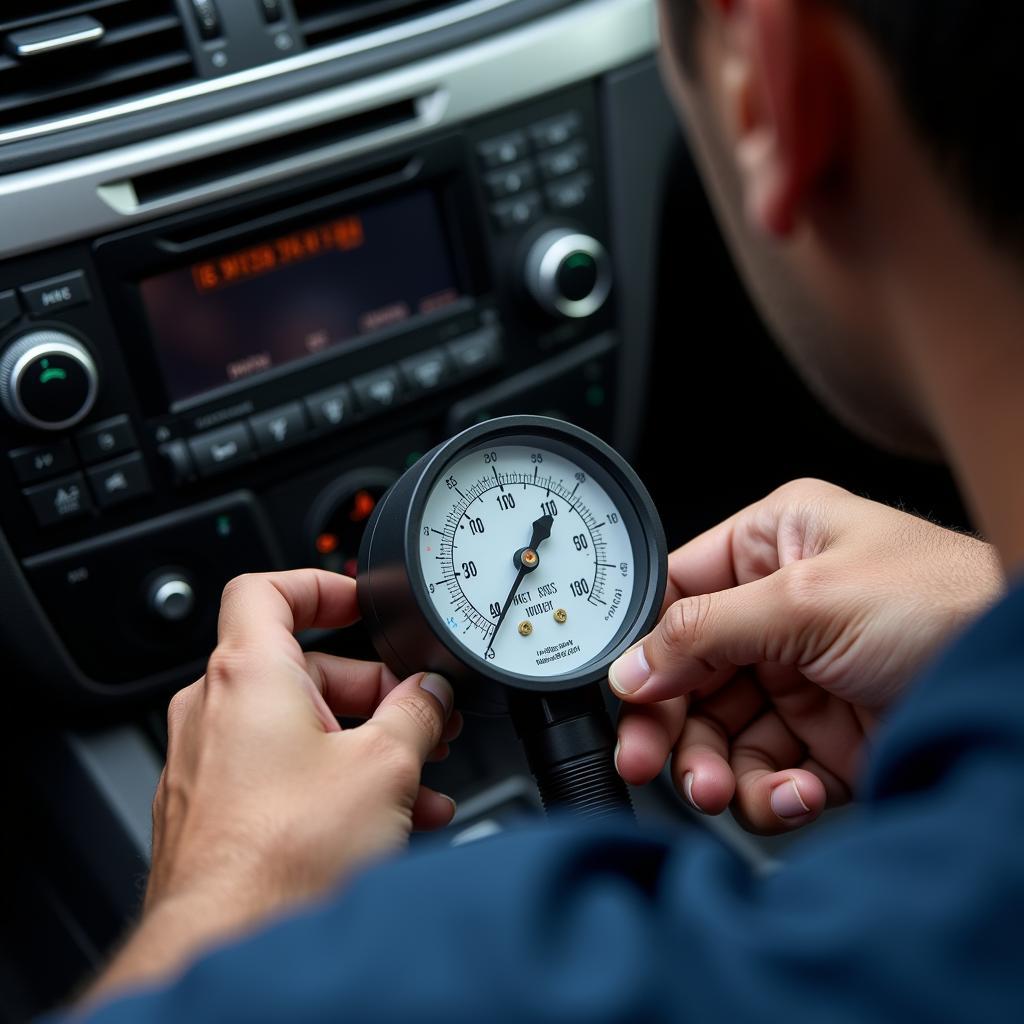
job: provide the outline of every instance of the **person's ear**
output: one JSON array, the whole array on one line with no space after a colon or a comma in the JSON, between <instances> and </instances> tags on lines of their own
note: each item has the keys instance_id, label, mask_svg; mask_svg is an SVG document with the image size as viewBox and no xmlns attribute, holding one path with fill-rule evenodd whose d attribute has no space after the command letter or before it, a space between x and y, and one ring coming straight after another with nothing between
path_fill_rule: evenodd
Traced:
<instances>
[{"instance_id":1,"label":"person's ear","mask_svg":"<svg viewBox=\"0 0 1024 1024\"><path fill-rule=\"evenodd\" d=\"M720 77L712 91L717 94L744 191L747 216L755 228L782 238L793 232L818 189L825 186L838 161L846 122L842 71L838 50L829 32L829 19L836 16L819 5L802 0L708 0L711 18L718 23L719 52L723 58L712 72Z\"/></svg>"}]
</instances>

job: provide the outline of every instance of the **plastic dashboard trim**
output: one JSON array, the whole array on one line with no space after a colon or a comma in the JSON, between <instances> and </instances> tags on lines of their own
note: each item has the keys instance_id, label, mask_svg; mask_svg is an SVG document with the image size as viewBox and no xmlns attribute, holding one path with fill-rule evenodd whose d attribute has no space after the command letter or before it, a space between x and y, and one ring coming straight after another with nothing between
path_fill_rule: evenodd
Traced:
<instances>
[{"instance_id":1,"label":"plastic dashboard trim","mask_svg":"<svg viewBox=\"0 0 1024 1024\"><path fill-rule=\"evenodd\" d=\"M155 216L240 192L394 142L417 137L604 73L651 54L658 40L653 0L587 0L503 33L378 75L212 123L86 157L0 177L0 222L6 226L0 245L0 258L37 250L47 246L103 233ZM123 185L135 175L166 168L360 112L401 99L419 99L419 116L410 122L247 173L234 175L207 188L138 209L110 204L109 197L124 196Z\"/></svg>"}]
</instances>

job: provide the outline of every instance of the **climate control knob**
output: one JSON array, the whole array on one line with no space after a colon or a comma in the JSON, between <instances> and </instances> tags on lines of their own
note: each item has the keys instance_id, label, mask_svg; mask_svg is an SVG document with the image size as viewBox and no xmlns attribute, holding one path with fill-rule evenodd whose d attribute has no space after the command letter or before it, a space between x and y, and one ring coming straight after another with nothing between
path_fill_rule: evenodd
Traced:
<instances>
[{"instance_id":1,"label":"climate control knob","mask_svg":"<svg viewBox=\"0 0 1024 1024\"><path fill-rule=\"evenodd\" d=\"M39 329L18 337L0 356L0 403L10 416L25 425L43 430L62 430L78 424L91 410L97 397L99 381L96 365L87 348L70 334L54 329Z\"/></svg>"},{"instance_id":2,"label":"climate control knob","mask_svg":"<svg viewBox=\"0 0 1024 1024\"><path fill-rule=\"evenodd\" d=\"M602 307L610 293L612 276L609 258L602 244L593 237L565 228L546 231L531 245L526 259L525 276L527 289L540 306L551 314L571 318L584 318L592 315Z\"/></svg>"}]
</instances>

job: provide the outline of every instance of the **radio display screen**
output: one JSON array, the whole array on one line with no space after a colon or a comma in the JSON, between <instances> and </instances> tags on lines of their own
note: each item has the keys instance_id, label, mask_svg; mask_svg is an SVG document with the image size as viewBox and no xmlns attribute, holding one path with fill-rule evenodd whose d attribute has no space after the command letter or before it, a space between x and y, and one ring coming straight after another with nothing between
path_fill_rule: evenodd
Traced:
<instances>
[{"instance_id":1,"label":"radio display screen","mask_svg":"<svg viewBox=\"0 0 1024 1024\"><path fill-rule=\"evenodd\" d=\"M140 293L171 403L180 402L338 347L453 303L461 297L435 196L426 191L391 199L142 281Z\"/></svg>"}]
</instances>

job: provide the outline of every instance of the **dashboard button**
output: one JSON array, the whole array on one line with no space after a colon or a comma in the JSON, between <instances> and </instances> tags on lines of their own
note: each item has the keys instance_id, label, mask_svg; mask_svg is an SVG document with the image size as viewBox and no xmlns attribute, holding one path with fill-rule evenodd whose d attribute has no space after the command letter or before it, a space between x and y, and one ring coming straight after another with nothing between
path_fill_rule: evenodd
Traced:
<instances>
[{"instance_id":1,"label":"dashboard button","mask_svg":"<svg viewBox=\"0 0 1024 1024\"><path fill-rule=\"evenodd\" d=\"M450 343L447 347L448 352L460 373L480 373L500 362L502 355L502 348L498 331L493 328L487 328L466 337Z\"/></svg>"},{"instance_id":2,"label":"dashboard button","mask_svg":"<svg viewBox=\"0 0 1024 1024\"><path fill-rule=\"evenodd\" d=\"M283 16L282 4L281 0L259 0L263 15L265 21L269 24L275 23L281 20Z\"/></svg>"},{"instance_id":3,"label":"dashboard button","mask_svg":"<svg viewBox=\"0 0 1024 1024\"><path fill-rule=\"evenodd\" d=\"M477 147L478 157L485 168L491 169L515 163L524 159L528 152L528 143L525 134L521 132L514 132L482 142Z\"/></svg>"},{"instance_id":4,"label":"dashboard button","mask_svg":"<svg viewBox=\"0 0 1024 1024\"><path fill-rule=\"evenodd\" d=\"M104 464L90 468L87 473L93 492L100 507L106 508L150 494L152 489L142 457L139 453L134 453Z\"/></svg>"},{"instance_id":5,"label":"dashboard button","mask_svg":"<svg viewBox=\"0 0 1024 1024\"><path fill-rule=\"evenodd\" d=\"M137 447L136 437L128 415L119 415L93 425L79 432L76 441L80 455L87 464L95 463L132 450Z\"/></svg>"},{"instance_id":6,"label":"dashboard button","mask_svg":"<svg viewBox=\"0 0 1024 1024\"><path fill-rule=\"evenodd\" d=\"M255 438L257 447L264 451L274 451L288 446L300 440L307 432L306 417L300 402L293 402L249 418L249 424Z\"/></svg>"},{"instance_id":7,"label":"dashboard button","mask_svg":"<svg viewBox=\"0 0 1024 1024\"><path fill-rule=\"evenodd\" d=\"M536 192L529 192L496 204L492 208L492 213L495 224L501 230L505 231L528 226L538 219L542 211L542 202L540 194Z\"/></svg>"},{"instance_id":8,"label":"dashboard button","mask_svg":"<svg viewBox=\"0 0 1024 1024\"><path fill-rule=\"evenodd\" d=\"M587 201L592 192L593 180L590 174L586 172L551 183L546 187L545 192L549 208L554 211L565 211L574 209Z\"/></svg>"},{"instance_id":9,"label":"dashboard button","mask_svg":"<svg viewBox=\"0 0 1024 1024\"><path fill-rule=\"evenodd\" d=\"M399 366L403 375L411 390L421 392L431 391L444 386L451 381L452 376L448 359L443 350L434 349L403 361Z\"/></svg>"},{"instance_id":10,"label":"dashboard button","mask_svg":"<svg viewBox=\"0 0 1024 1024\"><path fill-rule=\"evenodd\" d=\"M21 313L21 309L16 294L12 289L5 291L0 291L0 331L19 317Z\"/></svg>"},{"instance_id":11,"label":"dashboard button","mask_svg":"<svg viewBox=\"0 0 1024 1024\"><path fill-rule=\"evenodd\" d=\"M348 424L356 418L351 392L347 385L338 385L306 396L305 403L306 408L314 427L319 428L333 428Z\"/></svg>"},{"instance_id":12,"label":"dashboard button","mask_svg":"<svg viewBox=\"0 0 1024 1024\"><path fill-rule=\"evenodd\" d=\"M586 165L587 159L587 149L584 143L578 142L562 148L541 154L538 159L542 177L548 180L565 176L576 173Z\"/></svg>"},{"instance_id":13,"label":"dashboard button","mask_svg":"<svg viewBox=\"0 0 1024 1024\"><path fill-rule=\"evenodd\" d=\"M184 440L177 439L162 444L158 449L158 453L165 462L174 483L181 484L195 479L195 469L188 445Z\"/></svg>"},{"instance_id":14,"label":"dashboard button","mask_svg":"<svg viewBox=\"0 0 1024 1024\"><path fill-rule=\"evenodd\" d=\"M190 0L199 34L205 40L216 38L221 34L220 18L214 0Z\"/></svg>"},{"instance_id":15,"label":"dashboard button","mask_svg":"<svg viewBox=\"0 0 1024 1024\"><path fill-rule=\"evenodd\" d=\"M30 504L40 526L46 527L78 518L92 511L93 505L86 486L83 474L78 472L42 485L25 490L23 494Z\"/></svg>"},{"instance_id":16,"label":"dashboard button","mask_svg":"<svg viewBox=\"0 0 1024 1024\"><path fill-rule=\"evenodd\" d=\"M159 574L154 578L146 589L147 603L151 612L159 619L167 623L177 623L189 618L196 607L196 597L194 589L187 575L179 571L171 570Z\"/></svg>"},{"instance_id":17,"label":"dashboard button","mask_svg":"<svg viewBox=\"0 0 1024 1024\"><path fill-rule=\"evenodd\" d=\"M28 484L67 471L75 467L75 457L70 441L60 440L51 444L21 448L8 452L14 471L20 482Z\"/></svg>"},{"instance_id":18,"label":"dashboard button","mask_svg":"<svg viewBox=\"0 0 1024 1024\"><path fill-rule=\"evenodd\" d=\"M35 315L45 315L86 303L90 300L90 294L84 273L80 270L21 287L20 292L30 312Z\"/></svg>"},{"instance_id":19,"label":"dashboard button","mask_svg":"<svg viewBox=\"0 0 1024 1024\"><path fill-rule=\"evenodd\" d=\"M200 476L210 476L230 469L245 461L252 452L252 442L249 432L244 424L238 423L193 437L189 441L189 447Z\"/></svg>"},{"instance_id":20,"label":"dashboard button","mask_svg":"<svg viewBox=\"0 0 1024 1024\"><path fill-rule=\"evenodd\" d=\"M385 411L397 405L402 396L402 387L397 368L388 368L353 379L352 385L361 407L368 412L380 412Z\"/></svg>"},{"instance_id":21,"label":"dashboard button","mask_svg":"<svg viewBox=\"0 0 1024 1024\"><path fill-rule=\"evenodd\" d=\"M534 125L529 130L531 140L537 149L551 148L563 145L579 136L581 132L581 119L579 114L573 110L564 114L545 120Z\"/></svg>"},{"instance_id":22,"label":"dashboard button","mask_svg":"<svg viewBox=\"0 0 1024 1024\"><path fill-rule=\"evenodd\" d=\"M489 197L496 200L503 199L534 187L536 179L536 174L532 165L528 162L514 165L487 175L485 182Z\"/></svg>"}]
</instances>

